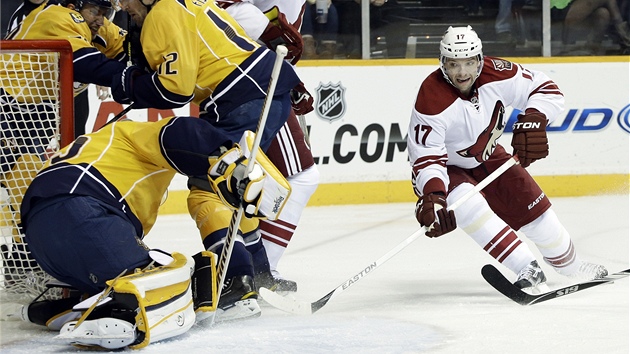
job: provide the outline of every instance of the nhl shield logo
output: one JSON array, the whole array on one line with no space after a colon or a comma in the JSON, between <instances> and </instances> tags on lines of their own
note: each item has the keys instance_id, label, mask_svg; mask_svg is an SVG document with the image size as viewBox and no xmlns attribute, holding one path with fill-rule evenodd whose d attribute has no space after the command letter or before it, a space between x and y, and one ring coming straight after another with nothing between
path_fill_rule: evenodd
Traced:
<instances>
[{"instance_id":1,"label":"nhl shield logo","mask_svg":"<svg viewBox=\"0 0 630 354\"><path fill-rule=\"evenodd\" d=\"M334 84L331 82L324 84L320 82L319 86L317 88L317 100L316 113L323 119L333 121L342 118L345 113L345 89L340 83Z\"/></svg>"}]
</instances>

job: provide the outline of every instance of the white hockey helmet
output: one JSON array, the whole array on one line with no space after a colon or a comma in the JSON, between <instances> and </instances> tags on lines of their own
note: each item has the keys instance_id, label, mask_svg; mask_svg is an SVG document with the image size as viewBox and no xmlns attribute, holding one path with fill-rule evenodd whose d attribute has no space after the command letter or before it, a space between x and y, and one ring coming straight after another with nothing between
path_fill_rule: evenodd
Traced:
<instances>
[{"instance_id":1,"label":"white hockey helmet","mask_svg":"<svg viewBox=\"0 0 630 354\"><path fill-rule=\"evenodd\" d=\"M446 58L458 59L476 57L479 59L480 63L477 74L477 78L480 75L483 65L482 43L476 32L475 32L470 25L464 27L449 27L444 34L440 42L440 67L445 78L450 81L445 71L444 65Z\"/></svg>"}]
</instances>

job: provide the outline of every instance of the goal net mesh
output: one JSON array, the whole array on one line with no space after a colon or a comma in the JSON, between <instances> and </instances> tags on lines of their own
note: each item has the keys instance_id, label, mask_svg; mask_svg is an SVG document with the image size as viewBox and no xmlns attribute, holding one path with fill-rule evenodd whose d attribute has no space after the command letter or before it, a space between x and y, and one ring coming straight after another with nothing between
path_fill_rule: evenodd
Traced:
<instances>
[{"instance_id":1,"label":"goal net mesh","mask_svg":"<svg viewBox=\"0 0 630 354\"><path fill-rule=\"evenodd\" d=\"M30 253L21 227L20 216L20 205L26 189L47 158L73 139L72 51L68 41L8 41L2 40L0 46L0 241L0 255L2 263L0 270L0 301L27 302L38 296L46 289L46 285L52 278L41 269ZM43 298L55 298L60 295L59 290L47 291ZM51 223L63 221L51 219Z\"/></svg>"}]
</instances>

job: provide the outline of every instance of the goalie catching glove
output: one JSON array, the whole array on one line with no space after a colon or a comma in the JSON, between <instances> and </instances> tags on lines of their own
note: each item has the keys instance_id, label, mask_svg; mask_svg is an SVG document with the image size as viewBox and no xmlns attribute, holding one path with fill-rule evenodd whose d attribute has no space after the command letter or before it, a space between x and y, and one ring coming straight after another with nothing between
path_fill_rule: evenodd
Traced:
<instances>
[{"instance_id":1,"label":"goalie catching glove","mask_svg":"<svg viewBox=\"0 0 630 354\"><path fill-rule=\"evenodd\" d=\"M548 156L549 150L548 141L546 131L547 119L545 115L534 109L527 109L525 114L519 115L517 121L513 127L513 135L511 144L514 150L514 155L518 155L519 161L524 168L529 166L533 162Z\"/></svg>"},{"instance_id":2,"label":"goalie catching glove","mask_svg":"<svg viewBox=\"0 0 630 354\"><path fill-rule=\"evenodd\" d=\"M235 144L233 148L224 153L220 157L212 156L209 157L210 167L208 174L210 183L214 191L221 199L224 204L233 209L237 209L242 206L247 217L251 217L257 214L261 200L260 198L264 184L265 176L264 171L257 163L249 174L245 175L247 168L248 161L239 145Z\"/></svg>"}]
</instances>

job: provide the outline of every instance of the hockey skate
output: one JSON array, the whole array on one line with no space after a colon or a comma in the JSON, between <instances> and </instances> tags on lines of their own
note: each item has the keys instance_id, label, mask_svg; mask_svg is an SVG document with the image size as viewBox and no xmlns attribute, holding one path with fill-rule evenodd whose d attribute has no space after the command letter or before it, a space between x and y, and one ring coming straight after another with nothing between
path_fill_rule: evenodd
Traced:
<instances>
[{"instance_id":1,"label":"hockey skate","mask_svg":"<svg viewBox=\"0 0 630 354\"><path fill-rule=\"evenodd\" d=\"M225 281L216 312L215 323L240 320L257 317L261 315L261 310L257 301L258 294L254 285L254 279L250 276L245 275L234 277Z\"/></svg>"},{"instance_id":2,"label":"hockey skate","mask_svg":"<svg viewBox=\"0 0 630 354\"><path fill-rule=\"evenodd\" d=\"M256 275L255 280L256 288L257 290L263 287L280 294L284 295L288 293L293 293L297 292L297 283L293 281L282 278L277 271L268 271Z\"/></svg>"},{"instance_id":3,"label":"hockey skate","mask_svg":"<svg viewBox=\"0 0 630 354\"><path fill-rule=\"evenodd\" d=\"M535 259L518 273L517 279L514 285L520 289L536 294L549 291L549 289L546 283L546 277L544 273Z\"/></svg>"},{"instance_id":4,"label":"hockey skate","mask_svg":"<svg viewBox=\"0 0 630 354\"><path fill-rule=\"evenodd\" d=\"M590 280L596 279L600 279L606 277L608 273L607 269L602 265L592 263L584 261L580 261L579 268L573 274L569 275L571 277Z\"/></svg>"}]
</instances>

